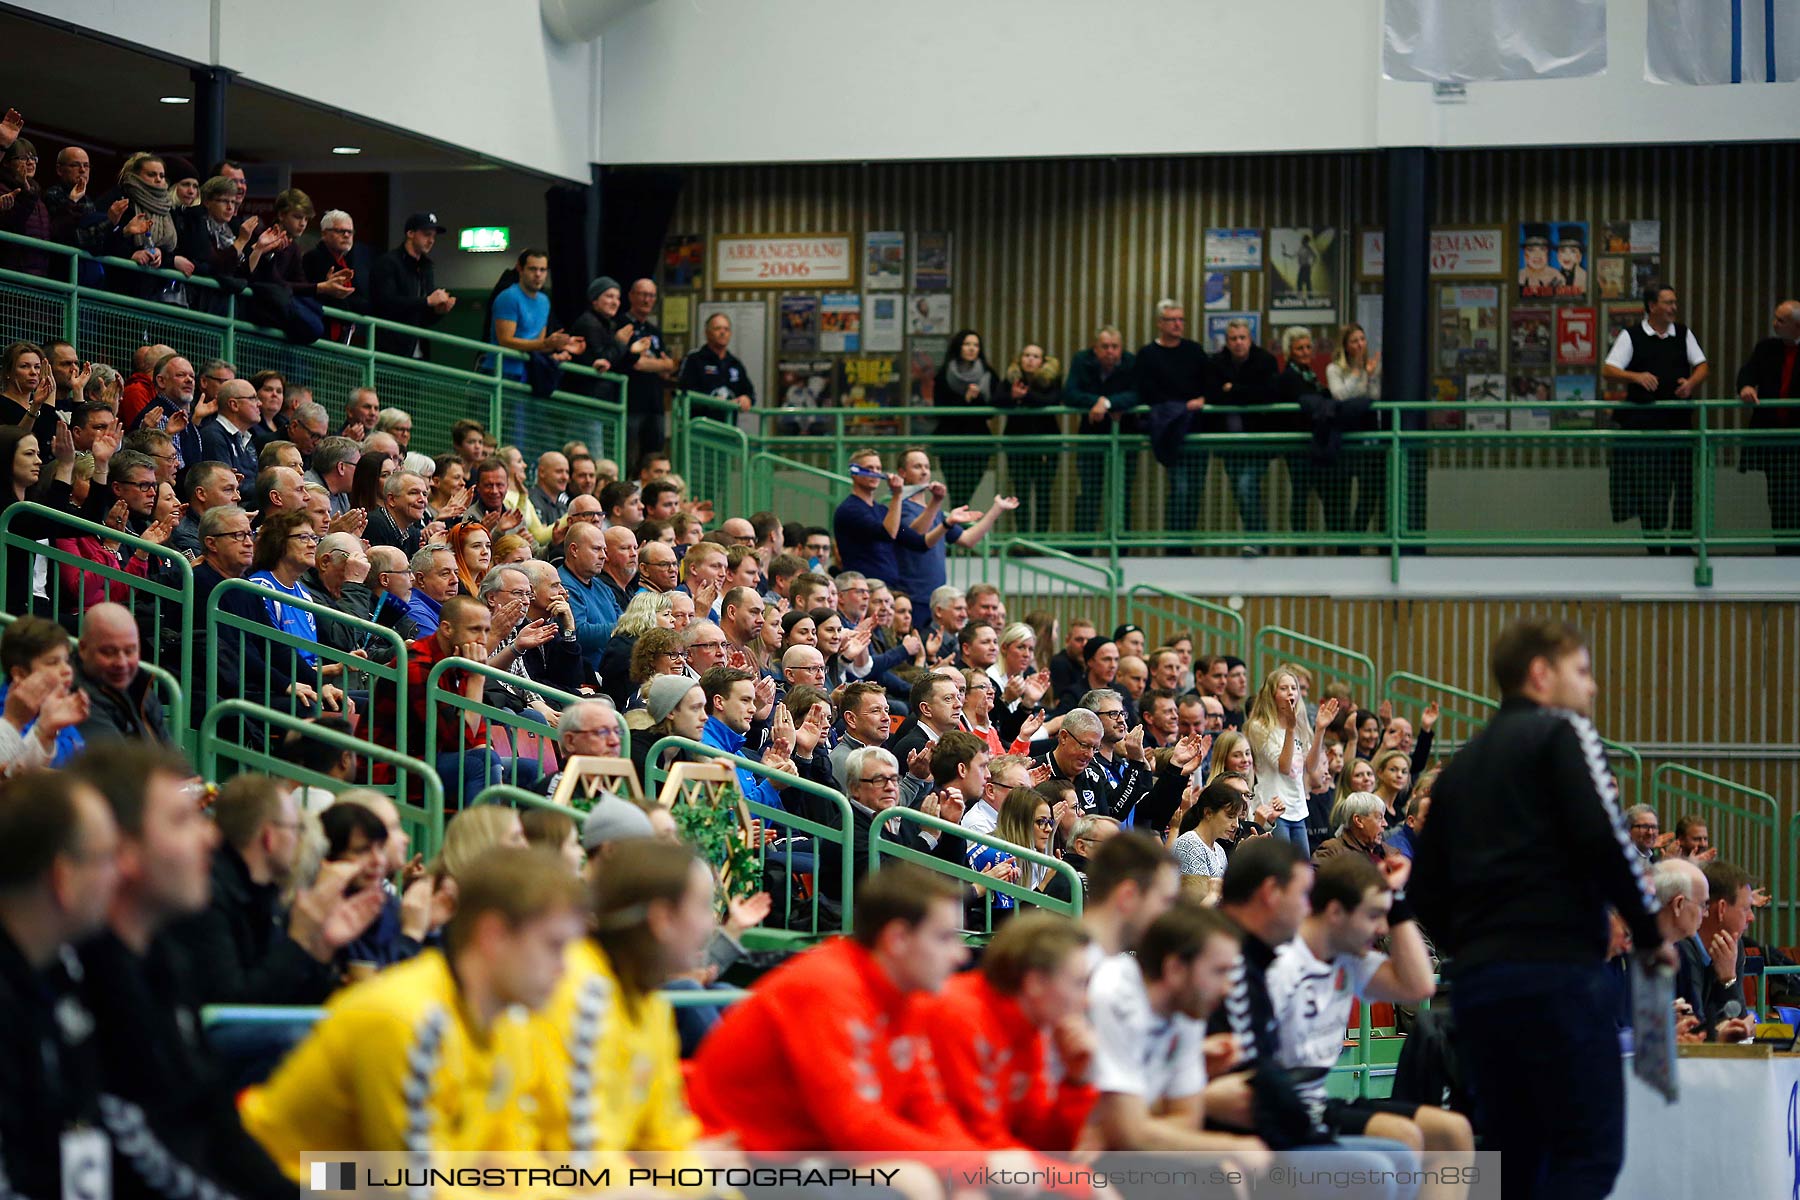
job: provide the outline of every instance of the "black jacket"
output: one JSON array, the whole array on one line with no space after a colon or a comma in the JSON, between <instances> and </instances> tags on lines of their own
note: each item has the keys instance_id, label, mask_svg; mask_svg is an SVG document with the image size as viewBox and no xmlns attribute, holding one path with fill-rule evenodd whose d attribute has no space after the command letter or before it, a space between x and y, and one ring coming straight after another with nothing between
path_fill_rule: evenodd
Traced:
<instances>
[{"instance_id":1,"label":"black jacket","mask_svg":"<svg viewBox=\"0 0 1800 1200\"><path fill-rule=\"evenodd\" d=\"M79 1126L98 1126L99 1067L91 1016L79 1000L72 975L79 975L79 964L68 950L45 971L34 970L4 929L0 927L0 1028L6 1032L0 1039L0 1105L0 1175L11 1187L7 1194L35 1198L71 1194L62 1187L59 1139L64 1131Z\"/></svg>"},{"instance_id":2,"label":"black jacket","mask_svg":"<svg viewBox=\"0 0 1800 1200\"><path fill-rule=\"evenodd\" d=\"M442 316L430 307L427 298L437 289L434 265L429 255L414 260L402 245L378 257L371 268L367 300L375 317L424 328L436 325ZM379 331L376 340L377 350L411 358L418 348L424 358L430 358L430 345L410 336L390 331Z\"/></svg>"},{"instance_id":3,"label":"black jacket","mask_svg":"<svg viewBox=\"0 0 1800 1200\"><path fill-rule=\"evenodd\" d=\"M113 739L154 741L167 745L172 744L160 698L149 673L140 669L124 692L113 689L102 681L90 677L77 661L74 683L88 694L90 701L90 715L79 727L83 739L89 743Z\"/></svg>"},{"instance_id":4,"label":"black jacket","mask_svg":"<svg viewBox=\"0 0 1800 1200\"><path fill-rule=\"evenodd\" d=\"M1210 398L1221 410L1212 416L1219 429L1229 433L1285 432L1295 427L1292 417L1256 414L1252 410L1282 401L1278 380L1280 372L1275 357L1262 347L1252 344L1246 359L1241 362L1233 358L1228 350L1220 350L1211 356L1218 393Z\"/></svg>"},{"instance_id":5,"label":"black jacket","mask_svg":"<svg viewBox=\"0 0 1800 1200\"><path fill-rule=\"evenodd\" d=\"M340 596L333 596L324 585L315 568L307 571L300 580L313 600L348 616L378 624L393 630L405 644L421 635L404 607L390 596L382 606L379 614L375 614L376 594L365 584L346 581ZM363 649L371 661L383 664L393 663L395 657L392 643L378 635L370 635L347 624L326 619L316 621L320 644L345 652Z\"/></svg>"},{"instance_id":6,"label":"black jacket","mask_svg":"<svg viewBox=\"0 0 1800 1200\"><path fill-rule=\"evenodd\" d=\"M1620 911L1640 948L1662 943L1654 915L1658 908L1643 863L1630 844L1601 741L1587 717L1510 697L1490 723L1443 768L1434 791L1432 809L1416 851L1409 889L1423 925L1457 969L1495 961L1602 962L1609 942L1608 905Z\"/></svg>"},{"instance_id":7,"label":"black jacket","mask_svg":"<svg viewBox=\"0 0 1800 1200\"><path fill-rule=\"evenodd\" d=\"M1313 1111L1301 1098L1293 1073L1277 1064L1281 1033L1266 982L1266 972L1277 951L1249 930L1243 930L1241 962L1232 980L1231 989L1208 1021L1208 1033L1231 1033L1237 1036L1240 1056L1231 1073L1250 1071L1255 1099L1255 1133L1275 1149L1327 1141L1330 1137L1319 1111Z\"/></svg>"},{"instance_id":8,"label":"black jacket","mask_svg":"<svg viewBox=\"0 0 1800 1200\"><path fill-rule=\"evenodd\" d=\"M166 937L154 938L146 955L138 956L108 929L81 947L82 998L97 1020L97 1046L102 1075L102 1120L114 1146L112 1196L117 1200L176 1200L201 1194L183 1167L239 1198L293 1198L296 1189L241 1126L232 1097L205 1047L192 982L199 974L179 946Z\"/></svg>"},{"instance_id":9,"label":"black jacket","mask_svg":"<svg viewBox=\"0 0 1800 1200\"><path fill-rule=\"evenodd\" d=\"M964 837L947 834L940 836L935 847L929 845L916 824L902 823L892 830L884 823L881 836L885 839L957 865L965 864L966 844ZM853 886L868 873L871 838L878 815L853 803L850 807L852 830L851 842ZM818 838L815 842L816 865L815 877L822 897L841 903L842 847ZM840 819L835 812L818 811L824 807L814 797L797 789L788 789L782 793L783 804L790 811L834 828Z\"/></svg>"},{"instance_id":10,"label":"black jacket","mask_svg":"<svg viewBox=\"0 0 1800 1200\"><path fill-rule=\"evenodd\" d=\"M336 985L330 965L318 962L287 934L287 911L281 903L279 885L254 883L239 852L227 844L220 846L212 858L210 902L206 909L171 928L167 936L185 950L190 961L206 965L197 981L196 998L206 1004L320 1004Z\"/></svg>"}]
</instances>

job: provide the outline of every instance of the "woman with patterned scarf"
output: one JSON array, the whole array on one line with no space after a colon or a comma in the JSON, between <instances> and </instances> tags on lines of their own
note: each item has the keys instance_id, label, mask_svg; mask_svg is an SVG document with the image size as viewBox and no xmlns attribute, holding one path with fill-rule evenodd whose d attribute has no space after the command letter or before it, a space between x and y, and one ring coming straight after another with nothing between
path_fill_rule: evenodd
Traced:
<instances>
[{"instance_id":1,"label":"woman with patterned scarf","mask_svg":"<svg viewBox=\"0 0 1800 1200\"><path fill-rule=\"evenodd\" d=\"M175 252L178 236L163 160L147 151L132 154L120 171L118 189L104 201L114 222L104 241L105 255L129 259L144 267L176 269L177 265ZM166 279L123 269L109 270L107 281L110 290L147 299L158 299L171 285ZM115 216L113 206L121 200L125 203Z\"/></svg>"}]
</instances>

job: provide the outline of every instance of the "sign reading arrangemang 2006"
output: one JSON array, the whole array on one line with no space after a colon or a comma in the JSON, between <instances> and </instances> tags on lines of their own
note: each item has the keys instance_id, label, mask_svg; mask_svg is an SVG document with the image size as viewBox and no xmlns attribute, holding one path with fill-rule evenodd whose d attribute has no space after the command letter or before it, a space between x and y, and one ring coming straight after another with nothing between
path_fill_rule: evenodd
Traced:
<instances>
[{"instance_id":1,"label":"sign reading arrangemang 2006","mask_svg":"<svg viewBox=\"0 0 1800 1200\"><path fill-rule=\"evenodd\" d=\"M713 238L714 260L712 287L721 288L766 286L807 288L819 285L849 286L855 283L855 262L850 235L841 233L820 234L726 234Z\"/></svg>"}]
</instances>

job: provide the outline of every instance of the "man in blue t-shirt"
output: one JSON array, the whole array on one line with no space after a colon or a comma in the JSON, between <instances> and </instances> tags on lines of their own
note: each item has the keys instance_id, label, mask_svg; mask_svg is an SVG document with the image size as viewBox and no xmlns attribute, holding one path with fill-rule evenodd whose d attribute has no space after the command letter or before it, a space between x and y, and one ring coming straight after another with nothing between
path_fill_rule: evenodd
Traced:
<instances>
[{"instance_id":1,"label":"man in blue t-shirt","mask_svg":"<svg viewBox=\"0 0 1800 1200\"><path fill-rule=\"evenodd\" d=\"M519 282L501 291L494 301L491 314L491 338L499 346L529 354L543 352L562 362L585 349L585 339L559 331L547 332L551 317L549 298L543 293L548 277L548 255L541 250L527 249L518 258ZM521 359L507 358L501 366L505 378L522 381L526 378L525 363ZM487 356L483 365L491 370L492 356Z\"/></svg>"},{"instance_id":2,"label":"man in blue t-shirt","mask_svg":"<svg viewBox=\"0 0 1800 1200\"><path fill-rule=\"evenodd\" d=\"M922 446L903 449L899 465L903 488L901 525L920 533L925 546L916 550L909 541L896 545L896 577L880 577L895 584L913 599L915 613L928 613L932 591L948 582L946 560L949 543L954 543L966 550L972 549L990 530L1002 513L1018 508L1017 498L997 496L986 512L973 512L966 507L953 508L946 518L941 499L923 505L915 496L931 497L932 470L929 454Z\"/></svg>"}]
</instances>

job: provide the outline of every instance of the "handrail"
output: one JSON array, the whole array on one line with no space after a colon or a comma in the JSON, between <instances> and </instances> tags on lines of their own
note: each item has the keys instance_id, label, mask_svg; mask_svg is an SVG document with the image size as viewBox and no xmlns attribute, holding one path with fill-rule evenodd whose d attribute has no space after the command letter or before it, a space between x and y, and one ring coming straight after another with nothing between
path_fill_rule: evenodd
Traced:
<instances>
[{"instance_id":1,"label":"handrail","mask_svg":"<svg viewBox=\"0 0 1800 1200\"><path fill-rule=\"evenodd\" d=\"M759 762L696 741L671 735L654 742L647 756L644 783L646 796L656 797L669 773L659 765L666 750L676 749L688 755L726 761L784 789L797 789L825 802L841 821L837 829L785 810L771 808L747 797L743 798L751 814L793 830L840 845L840 890L841 930L847 934L852 927L854 882L854 829L850 803L844 794L800 777L767 768ZM817 908L822 889L815 885L812 895L815 932L818 921Z\"/></svg>"},{"instance_id":2,"label":"handrail","mask_svg":"<svg viewBox=\"0 0 1800 1200\"><path fill-rule=\"evenodd\" d=\"M229 718L237 718L240 729L247 720L298 732L325 744L394 767L396 778L390 796L403 819L413 821L412 846L429 859L441 845L444 821L444 795L437 774L424 763L400 752L277 710L235 698L209 707L201 722L198 740L198 768L204 779L219 780L218 760L222 749L231 751L230 759L303 784L340 792L346 786L343 782L323 773L277 759L268 752L233 743L220 743L219 724ZM415 779L425 802L421 806L409 798L409 776Z\"/></svg>"},{"instance_id":3,"label":"handrail","mask_svg":"<svg viewBox=\"0 0 1800 1200\"><path fill-rule=\"evenodd\" d=\"M428 672L425 685L424 708L426 718L424 760L435 765L439 751L438 745L439 705L480 716L485 723L535 735L555 744L557 732L547 724L542 724L479 700L471 700L442 685L441 678L448 670L460 670L484 679L511 685L520 685L565 707L584 698L486 664L458 656L450 656L438 660ZM629 730L620 720L621 755L629 756ZM466 748L458 744L459 757ZM541 751L538 760L542 764Z\"/></svg>"},{"instance_id":4,"label":"handrail","mask_svg":"<svg viewBox=\"0 0 1800 1200\"><path fill-rule=\"evenodd\" d=\"M1282 626L1265 626L1256 634L1254 672L1256 677L1264 678L1270 669L1285 661L1308 667L1315 672L1337 677L1362 686L1363 696L1352 695L1352 699L1363 704L1374 691L1379 677L1372 659L1357 651L1316 638ZM1290 652L1283 653L1272 644L1275 638L1284 638L1317 653L1335 655L1350 662L1352 667L1335 666L1324 660ZM1323 688L1323 680L1316 682ZM1363 668L1359 674L1355 667Z\"/></svg>"},{"instance_id":5,"label":"handrail","mask_svg":"<svg viewBox=\"0 0 1800 1200\"><path fill-rule=\"evenodd\" d=\"M1667 829L1685 812L1696 810L1708 819L1713 845L1720 857L1733 861L1767 883L1771 895L1780 902L1784 889L1783 866L1785 862L1780 804L1768 793L1707 772L1666 761L1655 768L1650 781L1653 804ZM1695 787L1703 787L1724 792L1724 796L1709 796ZM1766 837L1766 845L1759 845L1758 830Z\"/></svg>"},{"instance_id":6,"label":"handrail","mask_svg":"<svg viewBox=\"0 0 1800 1200\"><path fill-rule=\"evenodd\" d=\"M1070 918L1080 917L1084 901L1080 875L1064 861L1012 843L994 834L981 833L902 804L875 814L869 849L870 870L877 870L883 856L907 861L970 884L979 884L989 890ZM960 837L966 842L1002 851L1020 861L1047 868L1070 884L1071 900L1063 901L1019 883L1001 882L962 863L952 863L879 835L879 828L894 822L913 824L942 835Z\"/></svg>"},{"instance_id":7,"label":"handrail","mask_svg":"<svg viewBox=\"0 0 1800 1200\"><path fill-rule=\"evenodd\" d=\"M505 803L514 808L522 807L539 809L562 814L574 821L578 836L587 815L579 810L558 804L548 797L509 784L496 784L488 787L476 795L470 803L470 807L488 804Z\"/></svg>"},{"instance_id":8,"label":"handrail","mask_svg":"<svg viewBox=\"0 0 1800 1200\"><path fill-rule=\"evenodd\" d=\"M1251 656L1251 645L1247 622L1241 612L1217 603L1149 584L1137 584L1127 591L1124 598L1128 617L1133 607L1142 606L1149 612L1182 626L1192 623L1178 615L1149 608L1147 602L1137 597L1152 597L1185 604L1214 615L1222 624L1217 628L1221 632L1235 629L1237 644L1233 654L1249 663Z\"/></svg>"}]
</instances>

